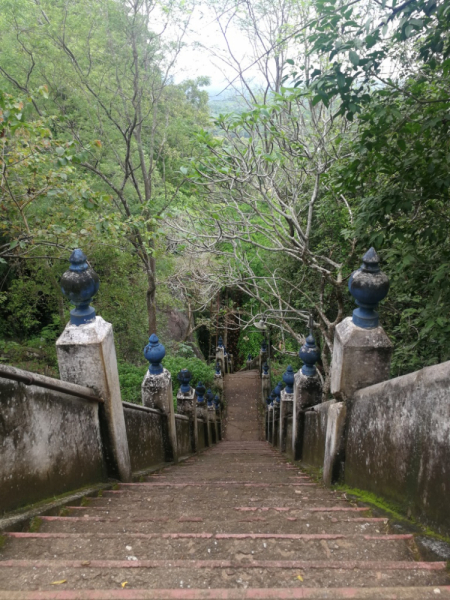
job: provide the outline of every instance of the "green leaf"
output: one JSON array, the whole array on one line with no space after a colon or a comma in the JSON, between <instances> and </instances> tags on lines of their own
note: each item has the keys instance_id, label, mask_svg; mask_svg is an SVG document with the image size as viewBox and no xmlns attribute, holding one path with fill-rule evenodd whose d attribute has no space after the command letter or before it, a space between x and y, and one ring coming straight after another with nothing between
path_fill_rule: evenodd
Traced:
<instances>
[{"instance_id":1,"label":"green leaf","mask_svg":"<svg viewBox=\"0 0 450 600\"><path fill-rule=\"evenodd\" d=\"M358 54L353 50L352 49L349 53L349 58L351 62L354 66L357 66L359 63L360 59Z\"/></svg>"}]
</instances>

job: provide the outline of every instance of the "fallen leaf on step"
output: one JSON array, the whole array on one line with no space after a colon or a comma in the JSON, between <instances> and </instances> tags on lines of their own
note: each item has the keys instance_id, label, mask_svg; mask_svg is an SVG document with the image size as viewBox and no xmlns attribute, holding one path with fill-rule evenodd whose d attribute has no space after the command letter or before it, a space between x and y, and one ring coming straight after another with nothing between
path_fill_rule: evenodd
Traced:
<instances>
[{"instance_id":1,"label":"fallen leaf on step","mask_svg":"<svg viewBox=\"0 0 450 600\"><path fill-rule=\"evenodd\" d=\"M303 582L303 577L301 575L297 575L297 577L296 577L298 580Z\"/></svg>"},{"instance_id":2,"label":"fallen leaf on step","mask_svg":"<svg viewBox=\"0 0 450 600\"><path fill-rule=\"evenodd\" d=\"M129 583L126 581L124 582L122 582L121 585L122 588L126 588L124 587Z\"/></svg>"},{"instance_id":3,"label":"fallen leaf on step","mask_svg":"<svg viewBox=\"0 0 450 600\"><path fill-rule=\"evenodd\" d=\"M64 580L56 581L52 582L51 585L59 585L67 582L67 581L65 578Z\"/></svg>"}]
</instances>

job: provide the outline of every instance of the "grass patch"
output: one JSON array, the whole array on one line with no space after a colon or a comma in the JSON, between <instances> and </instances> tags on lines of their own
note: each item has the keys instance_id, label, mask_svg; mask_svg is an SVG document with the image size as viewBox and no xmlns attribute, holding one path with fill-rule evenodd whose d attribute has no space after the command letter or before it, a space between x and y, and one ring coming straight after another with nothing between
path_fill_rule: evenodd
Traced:
<instances>
[{"instance_id":1,"label":"grass patch","mask_svg":"<svg viewBox=\"0 0 450 600\"><path fill-rule=\"evenodd\" d=\"M31 533L35 533L39 532L43 522L41 518L39 517L35 517L30 521L29 532Z\"/></svg>"}]
</instances>

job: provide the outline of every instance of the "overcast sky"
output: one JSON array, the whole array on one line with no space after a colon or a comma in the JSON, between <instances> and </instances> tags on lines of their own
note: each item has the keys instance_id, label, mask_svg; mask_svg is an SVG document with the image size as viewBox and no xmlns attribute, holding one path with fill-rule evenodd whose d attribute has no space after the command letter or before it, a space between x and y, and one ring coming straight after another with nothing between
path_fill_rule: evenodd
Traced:
<instances>
[{"instance_id":1,"label":"overcast sky","mask_svg":"<svg viewBox=\"0 0 450 600\"><path fill-rule=\"evenodd\" d=\"M202 7L194 12L191 22L191 31L186 38L187 47L183 49L179 59L175 77L177 82L190 78L206 75L211 78L211 85L208 89L211 95L219 92L227 86L227 77L232 79L236 74L233 70L211 54L207 49L215 49L219 52L227 53L226 45L221 31L214 18L214 14ZM253 61L248 55L251 49L247 40L235 27L230 26L227 30L227 39L235 54L245 64L249 64ZM257 76L255 69L247 71L249 76ZM197 47L200 45L206 48Z\"/></svg>"}]
</instances>

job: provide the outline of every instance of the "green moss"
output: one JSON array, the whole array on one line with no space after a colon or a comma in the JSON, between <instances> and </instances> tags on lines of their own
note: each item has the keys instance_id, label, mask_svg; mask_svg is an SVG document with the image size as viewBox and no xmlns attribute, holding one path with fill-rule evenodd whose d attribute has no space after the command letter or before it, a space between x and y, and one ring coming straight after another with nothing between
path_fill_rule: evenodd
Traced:
<instances>
[{"instance_id":1,"label":"green moss","mask_svg":"<svg viewBox=\"0 0 450 600\"><path fill-rule=\"evenodd\" d=\"M39 532L43 522L41 518L39 517L35 517L30 521L29 532L31 533L35 533Z\"/></svg>"},{"instance_id":2,"label":"green moss","mask_svg":"<svg viewBox=\"0 0 450 600\"><path fill-rule=\"evenodd\" d=\"M80 506L88 506L89 504L89 499L85 496L81 499Z\"/></svg>"},{"instance_id":3,"label":"green moss","mask_svg":"<svg viewBox=\"0 0 450 600\"><path fill-rule=\"evenodd\" d=\"M1 535L0 533L0 551L5 545L7 540L7 536Z\"/></svg>"},{"instance_id":4,"label":"green moss","mask_svg":"<svg viewBox=\"0 0 450 600\"><path fill-rule=\"evenodd\" d=\"M88 485L77 489L69 491L59 495L50 497L35 503L25 505L15 510L8 512L7 517L19 515L27 512L31 510L35 510L41 508L47 508L48 504L62 500L67 497L73 496L73 495L83 491L84 490L92 489L93 485ZM109 484L105 484L105 488L106 486Z\"/></svg>"},{"instance_id":5,"label":"green moss","mask_svg":"<svg viewBox=\"0 0 450 600\"><path fill-rule=\"evenodd\" d=\"M59 512L59 516L64 517L64 516L68 516L70 514L70 510L66 507L63 507Z\"/></svg>"},{"instance_id":6,"label":"green moss","mask_svg":"<svg viewBox=\"0 0 450 600\"><path fill-rule=\"evenodd\" d=\"M374 506L394 520L409 528L413 527L420 535L428 536L440 541L450 544L450 537L439 534L425 526L409 515L409 505L390 502L383 498L379 497L372 493L367 491L349 487L344 485L337 485L332 488L344 492L349 496L361 502Z\"/></svg>"}]
</instances>

